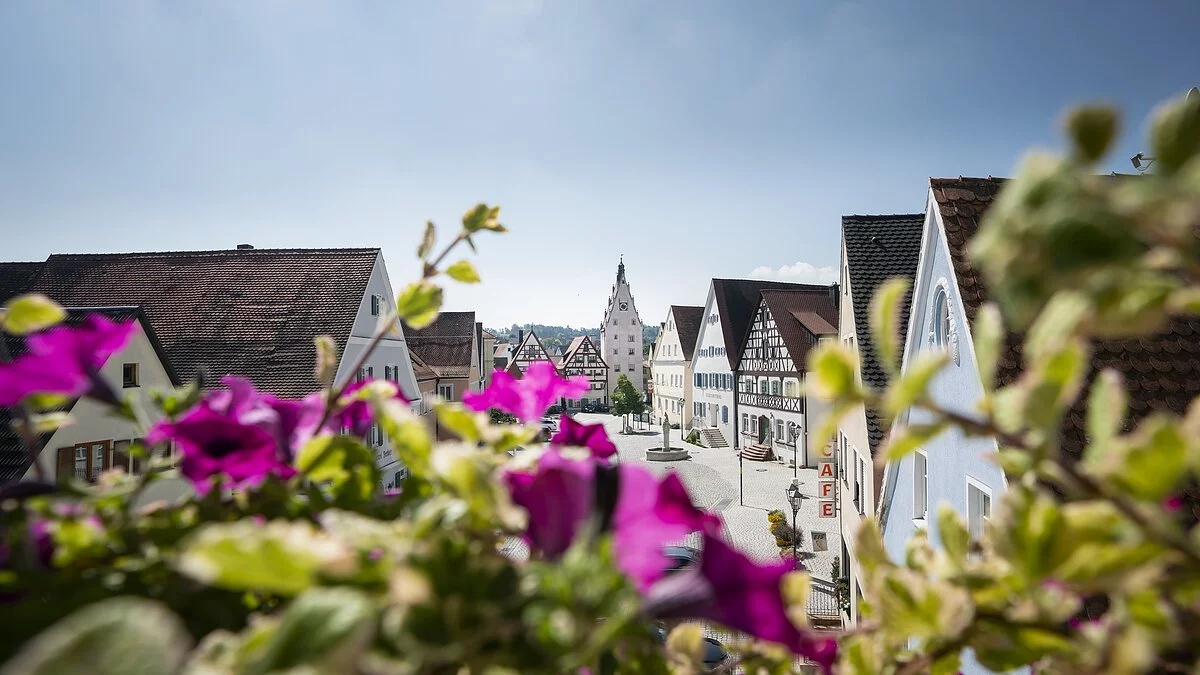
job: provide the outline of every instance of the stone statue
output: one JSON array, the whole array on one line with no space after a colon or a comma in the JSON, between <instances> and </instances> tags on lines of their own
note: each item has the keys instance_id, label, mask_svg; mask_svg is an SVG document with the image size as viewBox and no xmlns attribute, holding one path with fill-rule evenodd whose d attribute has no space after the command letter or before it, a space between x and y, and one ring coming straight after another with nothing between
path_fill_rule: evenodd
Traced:
<instances>
[{"instance_id":1,"label":"stone statue","mask_svg":"<svg viewBox=\"0 0 1200 675\"><path fill-rule=\"evenodd\" d=\"M670 449L669 440L670 426L668 418L664 416L662 425L663 437L663 449L666 450Z\"/></svg>"}]
</instances>

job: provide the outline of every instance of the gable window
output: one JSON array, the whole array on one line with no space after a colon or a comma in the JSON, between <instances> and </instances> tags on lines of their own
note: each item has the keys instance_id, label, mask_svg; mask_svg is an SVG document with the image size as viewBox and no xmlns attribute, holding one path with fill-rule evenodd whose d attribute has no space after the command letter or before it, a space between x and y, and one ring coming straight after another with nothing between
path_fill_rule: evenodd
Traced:
<instances>
[{"instance_id":1,"label":"gable window","mask_svg":"<svg viewBox=\"0 0 1200 675\"><path fill-rule=\"evenodd\" d=\"M978 539L982 536L985 523L990 519L991 495L989 489L968 477L967 482L968 529L973 538Z\"/></svg>"},{"instance_id":2,"label":"gable window","mask_svg":"<svg viewBox=\"0 0 1200 675\"><path fill-rule=\"evenodd\" d=\"M949 305L947 291L939 286L934 301L932 335L934 345L945 348L948 344L950 331Z\"/></svg>"},{"instance_id":3,"label":"gable window","mask_svg":"<svg viewBox=\"0 0 1200 675\"><path fill-rule=\"evenodd\" d=\"M139 367L137 363L125 363L122 367L122 384L123 388L139 387Z\"/></svg>"},{"instance_id":4,"label":"gable window","mask_svg":"<svg viewBox=\"0 0 1200 675\"><path fill-rule=\"evenodd\" d=\"M381 311L381 296L372 293L370 302L371 314L373 316L379 316Z\"/></svg>"},{"instance_id":5,"label":"gable window","mask_svg":"<svg viewBox=\"0 0 1200 675\"><path fill-rule=\"evenodd\" d=\"M919 450L913 454L914 462L913 480L914 484L914 500L913 519L918 520L926 520L928 512L928 490L927 457L924 451Z\"/></svg>"}]
</instances>

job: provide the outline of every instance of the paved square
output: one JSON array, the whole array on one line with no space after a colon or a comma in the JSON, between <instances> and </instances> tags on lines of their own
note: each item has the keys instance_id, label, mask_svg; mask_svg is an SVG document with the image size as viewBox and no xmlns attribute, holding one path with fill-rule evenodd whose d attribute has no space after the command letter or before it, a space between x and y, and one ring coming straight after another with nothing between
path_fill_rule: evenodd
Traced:
<instances>
[{"instance_id":1,"label":"paved square","mask_svg":"<svg viewBox=\"0 0 1200 675\"><path fill-rule=\"evenodd\" d=\"M639 463L658 474L673 470L680 476L696 505L718 513L724 524L726 538L742 551L758 560L780 560L779 549L768 529L767 512L777 508L792 517L785 493L793 478L793 469L776 462L743 461L741 477L743 492L739 499L739 461L732 448L705 448L683 443L679 430L671 430L671 446L688 449L691 456L686 460L671 462L649 462L645 460L645 450L662 445L661 427L654 430L636 430L632 435L620 434L621 420L608 414L578 414L575 419L587 424L603 423L619 451L619 461ZM796 524L801 531L800 557L805 567L814 577L830 580L832 559L841 551L840 524L838 518L818 518L816 469L800 469L797 473L803 498ZM814 551L814 533L818 550Z\"/></svg>"}]
</instances>

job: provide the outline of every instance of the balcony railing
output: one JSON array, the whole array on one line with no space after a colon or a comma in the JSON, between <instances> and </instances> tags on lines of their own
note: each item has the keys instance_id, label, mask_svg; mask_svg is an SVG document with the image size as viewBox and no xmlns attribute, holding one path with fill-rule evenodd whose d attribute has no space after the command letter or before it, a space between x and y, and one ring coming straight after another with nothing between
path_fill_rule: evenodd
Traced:
<instances>
[{"instance_id":1,"label":"balcony railing","mask_svg":"<svg viewBox=\"0 0 1200 675\"><path fill-rule=\"evenodd\" d=\"M799 398L748 392L739 392L739 405L746 405L789 412L802 412L803 399Z\"/></svg>"}]
</instances>

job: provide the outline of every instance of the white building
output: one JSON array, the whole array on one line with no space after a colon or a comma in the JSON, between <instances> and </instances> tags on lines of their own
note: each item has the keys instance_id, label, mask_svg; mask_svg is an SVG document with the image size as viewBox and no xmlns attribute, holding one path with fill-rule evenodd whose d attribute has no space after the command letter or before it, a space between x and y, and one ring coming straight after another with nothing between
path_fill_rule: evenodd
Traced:
<instances>
[{"instance_id":1,"label":"white building","mask_svg":"<svg viewBox=\"0 0 1200 675\"><path fill-rule=\"evenodd\" d=\"M803 393L808 378L807 361L809 351L824 341L837 339L838 303L836 286L799 290L762 290L759 305L742 348L735 373L738 384L736 415L738 421L739 445L747 459L779 459L805 467L816 467L819 452L809 444L810 431L821 424L827 414L827 404Z\"/></svg>"},{"instance_id":2,"label":"white building","mask_svg":"<svg viewBox=\"0 0 1200 675\"><path fill-rule=\"evenodd\" d=\"M729 447L736 442L737 422L733 413L735 390L733 373L746 335L759 306L761 290L810 290L829 289L825 286L753 280L712 279L706 301L692 361L693 378L692 428L698 429L705 444L711 447Z\"/></svg>"},{"instance_id":3,"label":"white building","mask_svg":"<svg viewBox=\"0 0 1200 675\"><path fill-rule=\"evenodd\" d=\"M653 412L656 420L666 419L672 424L679 424L682 429L690 425L692 417L692 360L701 321L704 315L704 307L673 305L668 308L667 318L663 323L652 354Z\"/></svg>"},{"instance_id":4,"label":"white building","mask_svg":"<svg viewBox=\"0 0 1200 675\"><path fill-rule=\"evenodd\" d=\"M24 272L25 280L4 293L41 292L67 307L138 307L154 331L168 364L183 382L200 379L206 389L220 388L223 375L237 375L249 379L258 389L286 398L300 398L321 388L312 375L317 356L313 338L320 335L332 336L340 356L335 378L340 383L358 375L352 367L375 333L381 319L395 310L395 297L380 249L257 249L244 244L232 250L143 253L54 255ZM383 338L363 365L366 376L393 380L410 400L420 398L402 327L395 326ZM405 473L382 433L374 430L368 440L374 447L385 487ZM15 265L0 262L0 278L13 278L3 271Z\"/></svg>"},{"instance_id":5,"label":"white building","mask_svg":"<svg viewBox=\"0 0 1200 675\"><path fill-rule=\"evenodd\" d=\"M626 275L623 260L618 265L617 276L611 292L600 329L602 355L609 368L609 397L614 393L620 376L624 375L631 381L637 391L644 392L643 369L643 325L639 317Z\"/></svg>"},{"instance_id":6,"label":"white building","mask_svg":"<svg viewBox=\"0 0 1200 675\"><path fill-rule=\"evenodd\" d=\"M575 410L587 405L608 406L608 366L590 337L585 335L575 337L565 351L562 361L561 372L563 377L585 377L589 382L589 391L578 400L568 399L566 403L567 410Z\"/></svg>"},{"instance_id":7,"label":"white building","mask_svg":"<svg viewBox=\"0 0 1200 675\"><path fill-rule=\"evenodd\" d=\"M868 324L870 302L876 290L889 278L903 277L911 281L916 273L924 214L874 216L847 216L842 219L839 340L856 353L859 382L879 389L886 386L887 376L877 358ZM882 479L882 469L877 469L874 459L890 429L890 421L879 411L859 405L841 418L836 436L840 517L843 543L840 570L850 589L850 610L846 620L855 624L858 619L857 609L862 587L854 548L855 534L863 519L875 513ZM900 315L901 326L907 326L909 304L906 300Z\"/></svg>"}]
</instances>

